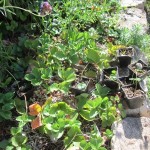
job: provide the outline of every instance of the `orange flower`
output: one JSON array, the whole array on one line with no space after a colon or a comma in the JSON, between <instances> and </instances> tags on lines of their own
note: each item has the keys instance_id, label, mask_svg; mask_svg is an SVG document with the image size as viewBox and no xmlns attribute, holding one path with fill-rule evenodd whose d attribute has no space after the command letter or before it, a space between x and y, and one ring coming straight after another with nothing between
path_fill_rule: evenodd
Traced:
<instances>
[{"instance_id":1,"label":"orange flower","mask_svg":"<svg viewBox=\"0 0 150 150\"><path fill-rule=\"evenodd\" d=\"M31 123L32 130L33 129L35 129L41 126L42 126L41 117L39 114Z\"/></svg>"},{"instance_id":2,"label":"orange flower","mask_svg":"<svg viewBox=\"0 0 150 150\"><path fill-rule=\"evenodd\" d=\"M35 116L39 114L41 112L42 108L39 104L35 103L29 106L29 113L31 116Z\"/></svg>"}]
</instances>

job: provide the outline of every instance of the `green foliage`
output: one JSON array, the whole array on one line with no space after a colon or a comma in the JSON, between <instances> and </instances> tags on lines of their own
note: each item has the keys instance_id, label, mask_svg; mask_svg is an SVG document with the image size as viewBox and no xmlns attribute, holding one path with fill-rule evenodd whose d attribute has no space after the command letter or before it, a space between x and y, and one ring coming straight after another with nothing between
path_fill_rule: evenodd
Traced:
<instances>
[{"instance_id":1,"label":"green foliage","mask_svg":"<svg viewBox=\"0 0 150 150\"><path fill-rule=\"evenodd\" d=\"M148 58L149 57L149 53L150 41L149 43L150 39L150 36L148 34L144 33L143 32L140 25L136 25L131 29L125 28L120 31L120 35L119 38L118 43L126 46L134 45L139 47L142 51L148 54Z\"/></svg>"},{"instance_id":2,"label":"green foliage","mask_svg":"<svg viewBox=\"0 0 150 150\"><path fill-rule=\"evenodd\" d=\"M109 75L110 80L116 81L117 79L117 71L116 70L112 70L110 76Z\"/></svg>"},{"instance_id":3,"label":"green foliage","mask_svg":"<svg viewBox=\"0 0 150 150\"><path fill-rule=\"evenodd\" d=\"M15 150L13 149L20 150L31 150L31 149L26 143L28 139L26 134L27 133L23 132L23 128L26 124L26 123L31 121L31 119L25 114L23 114L23 115L16 118L17 121L19 121L19 123L18 127L12 127L11 129L11 133L12 135L11 139L7 140L4 140L0 142L0 148L8 150Z\"/></svg>"},{"instance_id":4,"label":"green foliage","mask_svg":"<svg viewBox=\"0 0 150 150\"><path fill-rule=\"evenodd\" d=\"M59 102L54 104L49 104L44 107L42 114L43 120L42 119L43 125L43 129L42 129L44 133L45 133L50 137L52 141L56 141L60 138L61 138L64 133L65 129L68 128L76 126L80 126L81 124L80 122L76 120L77 116L77 115L74 114L75 110L70 107L70 106L63 102Z\"/></svg>"},{"instance_id":5,"label":"green foliage","mask_svg":"<svg viewBox=\"0 0 150 150\"><path fill-rule=\"evenodd\" d=\"M5 94L1 93L0 94L0 109L1 107L0 116L0 122L1 122L6 119L7 120L11 120L12 118L12 112L11 111L14 107L14 98L13 100L14 93L9 92Z\"/></svg>"},{"instance_id":6,"label":"green foliage","mask_svg":"<svg viewBox=\"0 0 150 150\"><path fill-rule=\"evenodd\" d=\"M93 91L93 95L104 97L107 96L108 92L109 94L110 89L107 87L106 86L104 87L97 83L95 87L96 87L94 93Z\"/></svg>"},{"instance_id":7,"label":"green foliage","mask_svg":"<svg viewBox=\"0 0 150 150\"><path fill-rule=\"evenodd\" d=\"M109 127L117 119L117 105L119 101L114 98L113 100L109 97L107 95L110 89L103 87L97 83L91 97L91 93L83 93L77 96L73 95L74 99L69 98L72 94L70 88L73 83L79 78L83 76L73 67L81 61L84 65L90 63L96 66L97 71L100 72L105 67L107 67L110 60L109 56L109 52L99 48L97 42L102 43L110 36L116 37L116 32L114 28L117 20L116 14L120 8L116 0L105 1L103 0L84 0L80 1L76 0L72 1L73 0L52 0L51 3L53 10L51 14L42 18L38 15L39 7L41 1L28 0L22 1L1 0L0 5L0 12L3 16L0 22L1 33L0 52L0 82L0 90L7 91L7 87L14 83L14 79L17 82L24 79L31 82L34 87L39 87L46 91L46 97L52 96L57 92L67 97L69 102L68 103L64 102L62 96L62 101L57 102L47 101L42 107L42 111L40 112L42 125L39 129L39 131L49 136L52 141L55 142L64 136L64 145L66 149L76 146L84 150L105 150L103 141L99 130L95 123L91 128L93 129L86 134L82 129L81 125L83 120L90 121L100 120L103 127ZM0 94L0 106L2 111L0 113L0 121L7 119L11 119L11 110L15 107L17 112L22 116L17 117L18 126L10 128L12 137L7 141L0 142L0 148L8 149L29 150L30 148L27 144L29 134L24 131L24 127L30 122L34 120L27 115L26 101L17 98L13 100L13 94L9 93ZM95 79L97 75L97 72L88 71L85 73L83 69L84 75L88 78L93 78L95 85ZM82 90L88 85L83 82L79 82L77 87ZM32 68L31 72L25 75L29 62ZM112 135L110 131L106 130L106 135L110 138ZM36 95L37 97L36 101L38 102L40 95ZM43 99L39 103L43 103L45 99ZM28 98L29 103L32 101ZM119 110L123 110L121 106ZM73 102L73 105L69 105Z\"/></svg>"}]
</instances>

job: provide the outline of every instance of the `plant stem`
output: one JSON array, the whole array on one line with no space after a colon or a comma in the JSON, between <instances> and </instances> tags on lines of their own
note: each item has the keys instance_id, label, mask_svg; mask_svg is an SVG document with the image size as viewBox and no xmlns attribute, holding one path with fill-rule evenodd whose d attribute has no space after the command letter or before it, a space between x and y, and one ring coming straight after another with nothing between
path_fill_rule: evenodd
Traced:
<instances>
[{"instance_id":1,"label":"plant stem","mask_svg":"<svg viewBox=\"0 0 150 150\"><path fill-rule=\"evenodd\" d=\"M22 10L31 14L38 17L44 17L48 15L39 15L34 13L30 10L25 9L20 7L14 6L2 6L4 7L0 7L0 9L13 8Z\"/></svg>"}]
</instances>

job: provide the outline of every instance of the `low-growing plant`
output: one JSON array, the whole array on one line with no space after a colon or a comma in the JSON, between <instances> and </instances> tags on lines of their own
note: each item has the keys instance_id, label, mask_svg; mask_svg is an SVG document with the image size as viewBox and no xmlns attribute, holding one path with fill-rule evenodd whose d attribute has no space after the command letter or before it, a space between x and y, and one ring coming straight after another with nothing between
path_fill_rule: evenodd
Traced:
<instances>
[{"instance_id":1,"label":"low-growing plant","mask_svg":"<svg viewBox=\"0 0 150 150\"><path fill-rule=\"evenodd\" d=\"M13 96L14 98L14 93L10 92L7 93L3 94L5 93L0 93L0 109L1 107L0 115L0 122L4 121L5 120L11 120L12 118L12 114L11 110L15 107L14 104L14 100Z\"/></svg>"},{"instance_id":2,"label":"low-growing plant","mask_svg":"<svg viewBox=\"0 0 150 150\"><path fill-rule=\"evenodd\" d=\"M149 57L149 49L150 45L149 40L150 42L150 36L148 34L144 33L143 34L144 30L143 32L142 29L140 25L136 25L131 29L125 28L120 30L120 35L117 43L121 44L122 45L128 46L133 45L138 46L141 50L142 51L148 54L147 56Z\"/></svg>"},{"instance_id":3,"label":"low-growing plant","mask_svg":"<svg viewBox=\"0 0 150 150\"><path fill-rule=\"evenodd\" d=\"M31 122L31 118L25 113L24 114L16 118L16 119L18 122L18 127L12 127L11 130L11 134L12 136L8 142L7 146L4 148L7 150L14 150L12 149L21 150L19 149L23 150L21 149L26 150L31 150L30 146L26 144L28 139L26 134L23 130L23 127L29 122Z\"/></svg>"}]
</instances>

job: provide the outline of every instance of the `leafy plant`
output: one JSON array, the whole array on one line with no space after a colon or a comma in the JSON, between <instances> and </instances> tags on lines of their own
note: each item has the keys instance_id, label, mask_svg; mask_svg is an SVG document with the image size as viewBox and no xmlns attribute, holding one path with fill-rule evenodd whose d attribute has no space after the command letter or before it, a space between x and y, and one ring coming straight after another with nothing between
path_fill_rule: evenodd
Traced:
<instances>
[{"instance_id":1,"label":"leafy plant","mask_svg":"<svg viewBox=\"0 0 150 150\"><path fill-rule=\"evenodd\" d=\"M145 32L144 34L140 25L136 25L131 29L129 29L125 28L120 31L120 35L119 39L117 43L127 46L134 45L138 46L142 51L147 53L148 55L149 53L149 48L150 46L148 41L150 41L150 36L147 34Z\"/></svg>"},{"instance_id":2,"label":"leafy plant","mask_svg":"<svg viewBox=\"0 0 150 150\"><path fill-rule=\"evenodd\" d=\"M110 76L109 75L110 80L116 81L117 79L117 71L116 70L112 70Z\"/></svg>"},{"instance_id":3,"label":"leafy plant","mask_svg":"<svg viewBox=\"0 0 150 150\"><path fill-rule=\"evenodd\" d=\"M47 134L51 139L52 141L56 141L63 136L64 132L66 128L73 128L75 126L80 126L81 124L80 122L76 120L77 116L78 116L75 112L75 110L70 107L70 106L63 102L58 102L58 103L46 105L45 106L43 109L42 114L42 121L43 127L42 127L43 132Z\"/></svg>"},{"instance_id":4,"label":"leafy plant","mask_svg":"<svg viewBox=\"0 0 150 150\"><path fill-rule=\"evenodd\" d=\"M31 150L30 145L29 147L26 143L28 139L26 134L23 130L23 128L27 123L31 121L31 120L28 116L27 114L23 114L23 115L16 118L17 121L19 122L18 127L12 127L11 130L12 137L9 141L9 143L6 147L6 149L12 150L15 149L20 150L18 149Z\"/></svg>"},{"instance_id":5,"label":"leafy plant","mask_svg":"<svg viewBox=\"0 0 150 150\"><path fill-rule=\"evenodd\" d=\"M12 112L11 111L14 107L14 98L13 100L14 93L10 92L4 94L2 93L0 93L0 106L1 110L0 115L0 122L1 122L6 119L7 120L11 120L12 118Z\"/></svg>"}]
</instances>

